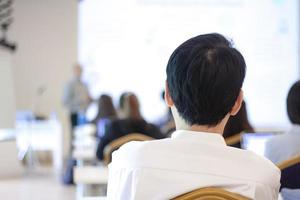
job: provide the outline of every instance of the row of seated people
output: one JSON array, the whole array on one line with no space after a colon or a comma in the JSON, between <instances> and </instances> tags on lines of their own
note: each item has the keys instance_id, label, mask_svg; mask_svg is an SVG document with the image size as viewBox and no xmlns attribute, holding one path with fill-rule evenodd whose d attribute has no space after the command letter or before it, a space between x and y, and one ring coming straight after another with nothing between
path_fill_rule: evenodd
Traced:
<instances>
[{"instance_id":1,"label":"row of seated people","mask_svg":"<svg viewBox=\"0 0 300 200\"><path fill-rule=\"evenodd\" d=\"M98 135L100 139L99 145L97 151L97 155L98 159L103 160L104 149L109 143L130 133L142 133L156 139L160 139L166 137L161 132L158 127L143 120L139 111L139 105L137 97L132 93L124 93L121 97L119 115L123 119L118 119L116 110L114 108L112 98L107 95L102 95L99 99L99 110L98 117L94 120L98 126ZM254 130L250 124L247 115L246 103L243 101L242 105L237 115L231 117L226 125L223 135L225 138L229 138L241 132L254 132ZM284 155L280 150L278 155L275 148L275 154L269 153L266 154L269 158L283 156L283 158L276 162L278 164L283 161L287 160L299 154L299 148L296 144L299 140L296 139L292 144L291 148L289 148L284 152L290 152ZM291 178L289 172L292 169L288 169L287 174L283 170L282 187L296 188L299 187L296 176ZM295 124L295 109L295 100L288 100L288 112L291 119ZM298 97L300 93L295 93L297 87L300 88L300 84L296 83L290 91L288 99ZM294 125L292 131L288 133L272 139L280 142L279 138L284 138L289 137L290 133L294 133L298 126L299 125ZM240 141L232 145L232 146L240 148ZM273 144L273 141L269 141L268 147ZM296 134L297 137L300 134ZM286 142L284 139L282 142Z\"/></svg>"},{"instance_id":2,"label":"row of seated people","mask_svg":"<svg viewBox=\"0 0 300 200\"><path fill-rule=\"evenodd\" d=\"M99 143L97 149L96 155L99 160L103 160L103 156L104 148L111 142L116 139L131 133L138 133L143 134L156 139L161 139L166 137L156 125L147 122L141 115L139 103L138 99L135 94L129 92L123 93L120 98L120 108L118 114L114 107L113 102L111 97L107 95L101 95L98 102L98 114L94 121L97 126L97 136L99 139Z\"/></svg>"},{"instance_id":3,"label":"row of seated people","mask_svg":"<svg viewBox=\"0 0 300 200\"><path fill-rule=\"evenodd\" d=\"M175 124L169 108L166 115L156 125L146 122L142 116L140 110L138 98L132 92L124 92L120 97L118 110L114 108L112 97L106 94L101 95L98 100L98 113L96 117L92 122L97 126L97 136L99 139L99 143L97 151L97 157L99 160L103 160L103 152L105 147L114 140L123 136L133 133L140 133L158 139L169 137L175 129ZM225 139L236 135L242 132L255 132L249 121L247 115L246 103L243 101L241 108L236 116L231 116L224 130L223 136ZM230 146L241 148L240 140ZM161 96L164 97L164 91Z\"/></svg>"},{"instance_id":4,"label":"row of seated people","mask_svg":"<svg viewBox=\"0 0 300 200\"><path fill-rule=\"evenodd\" d=\"M159 127L145 121L141 115L139 108L139 102L136 96L133 93L127 92L121 95L119 103L120 107L118 113L114 107L113 102L111 97L105 94L100 96L98 103L99 111L97 116L93 122L98 126L97 136L101 139L99 145L97 153L97 157L101 160L103 159L103 151L106 145L118 138L131 133L141 133L154 138L159 139L169 137L169 133L175 129L173 119L168 113L166 118L169 119L161 123L162 130ZM300 121L300 114L298 106L300 101L300 83L298 80L292 87L289 92L287 100L287 111L289 118L293 125L291 130L285 134L278 135L270 140L266 145L266 151L265 156L276 164L278 164L295 156L300 154L299 142L300 140L300 127L299 129ZM248 120L246 104L244 100L239 111L235 116L230 117L224 129L223 136L226 139L244 132L250 133L254 133L254 129ZM230 146L241 148L240 140L238 140ZM289 148L280 148L286 144L289 144ZM166 124L169 129L165 132L163 131Z\"/></svg>"}]
</instances>

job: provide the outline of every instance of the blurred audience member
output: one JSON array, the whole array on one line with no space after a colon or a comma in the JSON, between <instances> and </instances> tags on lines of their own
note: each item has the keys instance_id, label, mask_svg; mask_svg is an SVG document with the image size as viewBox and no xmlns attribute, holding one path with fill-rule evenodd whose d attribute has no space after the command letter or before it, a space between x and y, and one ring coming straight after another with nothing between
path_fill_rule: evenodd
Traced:
<instances>
[{"instance_id":1,"label":"blurred audience member","mask_svg":"<svg viewBox=\"0 0 300 200\"><path fill-rule=\"evenodd\" d=\"M98 159L103 160L103 153L105 146L114 140L123 136L133 133L140 133L158 139L164 138L159 129L154 125L146 122L141 115L139 107L139 103L137 98L133 93L128 93L124 98L124 119L117 120L113 121L107 131L101 139L97 151L97 155Z\"/></svg>"},{"instance_id":2,"label":"blurred audience member","mask_svg":"<svg viewBox=\"0 0 300 200\"><path fill-rule=\"evenodd\" d=\"M126 115L124 109L125 105L125 101L126 97L127 96L131 93L129 92L123 92L120 96L119 101L118 116L120 119L126 118Z\"/></svg>"},{"instance_id":3,"label":"blurred audience member","mask_svg":"<svg viewBox=\"0 0 300 200\"><path fill-rule=\"evenodd\" d=\"M268 141L266 145L265 156L273 162L277 164L281 162L289 159L296 155L300 155L300 81L296 81L291 88L288 94L286 104L287 102L287 110L288 116L290 120L293 125L290 131L284 134L276 136L272 138Z\"/></svg>"},{"instance_id":4,"label":"blurred audience member","mask_svg":"<svg viewBox=\"0 0 300 200\"><path fill-rule=\"evenodd\" d=\"M97 125L97 137L102 138L107 128L113 120L117 119L117 113L113 104L112 98L108 95L104 94L100 96L100 97L98 100L98 113L96 117L92 122Z\"/></svg>"},{"instance_id":5,"label":"blurred audience member","mask_svg":"<svg viewBox=\"0 0 300 200\"><path fill-rule=\"evenodd\" d=\"M245 101L243 101L240 109L238 113L234 116L230 116L230 117L225 127L224 131L223 136L225 139L227 138L243 132L254 132L254 130L249 121L248 118L247 112L246 105ZM239 143L232 145L232 146L240 148L241 146L240 141Z\"/></svg>"},{"instance_id":6,"label":"blurred audience member","mask_svg":"<svg viewBox=\"0 0 300 200\"><path fill-rule=\"evenodd\" d=\"M63 100L64 104L67 108L69 111L70 115L70 119L72 131L75 126L79 125L80 122L85 120L82 118L84 118L86 110L91 102L91 98L87 87L82 81L81 78L82 73L82 69L80 65L76 65L73 69L74 76L73 77L66 85L64 89ZM71 133L72 137L70 138L73 139L73 134Z\"/></svg>"}]
</instances>

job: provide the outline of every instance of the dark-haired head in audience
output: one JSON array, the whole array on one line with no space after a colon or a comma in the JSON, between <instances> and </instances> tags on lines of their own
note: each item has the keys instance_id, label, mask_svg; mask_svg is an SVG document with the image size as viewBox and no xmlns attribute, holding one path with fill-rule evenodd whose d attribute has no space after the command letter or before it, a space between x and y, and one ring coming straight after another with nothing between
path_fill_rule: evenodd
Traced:
<instances>
[{"instance_id":1,"label":"dark-haired head in audience","mask_svg":"<svg viewBox=\"0 0 300 200\"><path fill-rule=\"evenodd\" d=\"M107 118L116 118L117 116L117 114L115 108L113 104L113 100L112 100L111 96L107 95L108 94L102 94L98 100L98 113L96 119Z\"/></svg>"},{"instance_id":2,"label":"dark-haired head in audience","mask_svg":"<svg viewBox=\"0 0 300 200\"><path fill-rule=\"evenodd\" d=\"M295 82L289 91L287 98L287 111L289 119L291 122L291 123L300 125L300 81Z\"/></svg>"},{"instance_id":3,"label":"dark-haired head in audience","mask_svg":"<svg viewBox=\"0 0 300 200\"><path fill-rule=\"evenodd\" d=\"M124 109L124 117L128 119L138 120L142 120L144 118L141 115L140 110L140 106L139 101L136 95L132 93L128 93L124 100L123 111Z\"/></svg>"},{"instance_id":4,"label":"dark-haired head in audience","mask_svg":"<svg viewBox=\"0 0 300 200\"><path fill-rule=\"evenodd\" d=\"M243 94L241 90L245 75L246 65L243 56L236 49L232 47L230 42L220 34L209 34L195 37L185 42L174 51L169 60L167 67L167 75L166 100L168 104L172 109L176 124L176 129L188 129L185 127L202 126L210 128L220 125L223 129L230 115L235 115L239 109L243 98Z\"/></svg>"},{"instance_id":5,"label":"dark-haired head in audience","mask_svg":"<svg viewBox=\"0 0 300 200\"><path fill-rule=\"evenodd\" d=\"M246 105L245 101L243 101L241 107L239 111L235 116L231 116L228 121L225 127L224 131L223 136L225 139L227 138L243 132L254 132L254 130L249 121L248 118L247 112ZM240 142L237 143L230 146L232 146L240 148Z\"/></svg>"},{"instance_id":6,"label":"dark-haired head in audience","mask_svg":"<svg viewBox=\"0 0 300 200\"><path fill-rule=\"evenodd\" d=\"M124 108L125 100L127 95L131 93L129 92L124 92L120 95L119 99L119 103L118 114L119 118L124 118Z\"/></svg>"},{"instance_id":7,"label":"dark-haired head in audience","mask_svg":"<svg viewBox=\"0 0 300 200\"><path fill-rule=\"evenodd\" d=\"M98 159L103 160L103 153L105 146L114 140L126 135L133 133L138 133L142 134L158 139L164 138L160 131L156 126L145 121L141 114L139 101L136 95L130 92L124 96L123 109L123 119L113 121L108 128L103 138L101 139L97 149L97 155Z\"/></svg>"},{"instance_id":8,"label":"dark-haired head in audience","mask_svg":"<svg viewBox=\"0 0 300 200\"><path fill-rule=\"evenodd\" d=\"M93 121L97 126L97 136L102 137L105 131L105 128L111 121L116 119L117 118L117 114L114 106L113 103L111 96L110 96L106 94L102 94L98 100L98 112L96 117Z\"/></svg>"}]
</instances>

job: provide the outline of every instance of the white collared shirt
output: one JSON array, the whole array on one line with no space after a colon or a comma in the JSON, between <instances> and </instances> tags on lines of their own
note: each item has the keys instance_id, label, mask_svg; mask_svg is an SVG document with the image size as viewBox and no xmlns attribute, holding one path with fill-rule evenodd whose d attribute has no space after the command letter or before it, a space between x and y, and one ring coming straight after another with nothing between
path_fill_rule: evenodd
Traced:
<instances>
[{"instance_id":1,"label":"white collared shirt","mask_svg":"<svg viewBox=\"0 0 300 200\"><path fill-rule=\"evenodd\" d=\"M265 156L273 162L273 163L277 164L289 159L290 159L295 156L300 155L300 125L293 125L293 126L290 131L284 134L281 134L272 138L266 143L265 152Z\"/></svg>"},{"instance_id":2,"label":"white collared shirt","mask_svg":"<svg viewBox=\"0 0 300 200\"><path fill-rule=\"evenodd\" d=\"M131 142L124 145L117 151L113 153L112 162L109 166L108 197L109 200L161 200L173 198L177 196L196 189L206 187L217 187L246 196L252 199L261 200L274 200L278 198L280 175L280 170L269 161L251 152L238 149L237 148L227 147L222 136L218 134L188 131L179 130L172 134L172 138L166 139L142 142Z\"/></svg>"}]
</instances>

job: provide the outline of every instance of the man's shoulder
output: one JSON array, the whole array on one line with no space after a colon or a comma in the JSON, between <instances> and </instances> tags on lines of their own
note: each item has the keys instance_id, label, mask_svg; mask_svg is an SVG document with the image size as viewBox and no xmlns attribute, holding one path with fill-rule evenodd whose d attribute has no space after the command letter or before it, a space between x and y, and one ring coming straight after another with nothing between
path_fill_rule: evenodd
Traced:
<instances>
[{"instance_id":1,"label":"man's shoulder","mask_svg":"<svg viewBox=\"0 0 300 200\"><path fill-rule=\"evenodd\" d=\"M132 141L125 144L121 146L118 150L113 153L113 158L112 156L113 161L117 161L127 165L134 165L136 166L140 164L144 159L151 160L152 155L158 155L155 153L161 150L159 149L166 148L166 144L170 142L170 141L169 137L168 139L163 139L147 141Z\"/></svg>"},{"instance_id":2,"label":"man's shoulder","mask_svg":"<svg viewBox=\"0 0 300 200\"><path fill-rule=\"evenodd\" d=\"M73 79L68 80L65 84L65 87L69 89L73 88L76 84L76 81Z\"/></svg>"},{"instance_id":3,"label":"man's shoulder","mask_svg":"<svg viewBox=\"0 0 300 200\"><path fill-rule=\"evenodd\" d=\"M203 166L208 166L208 164L203 165L203 162L212 162L212 165L216 165L221 166L214 170L212 169L207 169L209 173L213 170L213 174L222 176L226 176L234 178L248 180L254 182L259 182L265 185L272 185L273 187L277 187L280 179L280 170L270 161L252 152L230 147L224 147L221 154L221 149L218 149L216 153L205 155L201 155L201 151L200 153L189 151L190 155L186 154L189 152L182 152L178 145L182 145L182 143L179 144L168 138L159 140L147 141L142 142L136 141L130 142L124 145L113 154L113 161L117 165L128 168L143 168L147 167L156 168L163 168L171 170L181 170L187 172L200 173L204 172ZM187 162L192 163L189 166L179 164Z\"/></svg>"},{"instance_id":4,"label":"man's shoulder","mask_svg":"<svg viewBox=\"0 0 300 200\"><path fill-rule=\"evenodd\" d=\"M86 87L87 86L86 83L80 80L73 78L69 79L66 83L67 86L72 86L73 87L79 85Z\"/></svg>"},{"instance_id":5,"label":"man's shoulder","mask_svg":"<svg viewBox=\"0 0 300 200\"><path fill-rule=\"evenodd\" d=\"M280 177L281 172L280 171L278 167L271 162L271 161L264 157L256 154L256 153L246 150L228 147L232 153L236 155L236 161L241 163L239 164L244 167L242 168L243 173L247 174L251 176L257 181L265 184L272 185L278 184Z\"/></svg>"},{"instance_id":6,"label":"man's shoulder","mask_svg":"<svg viewBox=\"0 0 300 200\"><path fill-rule=\"evenodd\" d=\"M178 144L173 140L169 138L164 139L155 140L147 141L132 141L125 144L116 152L120 153L124 156L128 156L133 157L136 159L141 156L149 156L158 152L166 152L173 153L172 150L179 148ZM225 147L223 154L226 159L226 157L230 160L235 160L238 162L249 165L253 169L264 170L263 166L264 167L268 167L268 172L271 168L271 171L279 171L277 167L269 160L251 151L230 147ZM198 153L195 154L199 155Z\"/></svg>"},{"instance_id":7,"label":"man's shoulder","mask_svg":"<svg viewBox=\"0 0 300 200\"><path fill-rule=\"evenodd\" d=\"M151 140L147 141L132 141L125 144L121 146L121 147L118 151L126 154L135 155L144 154L148 152L152 152L157 150L160 148L166 147L165 145L170 142L170 138L166 138L168 139Z\"/></svg>"}]
</instances>

